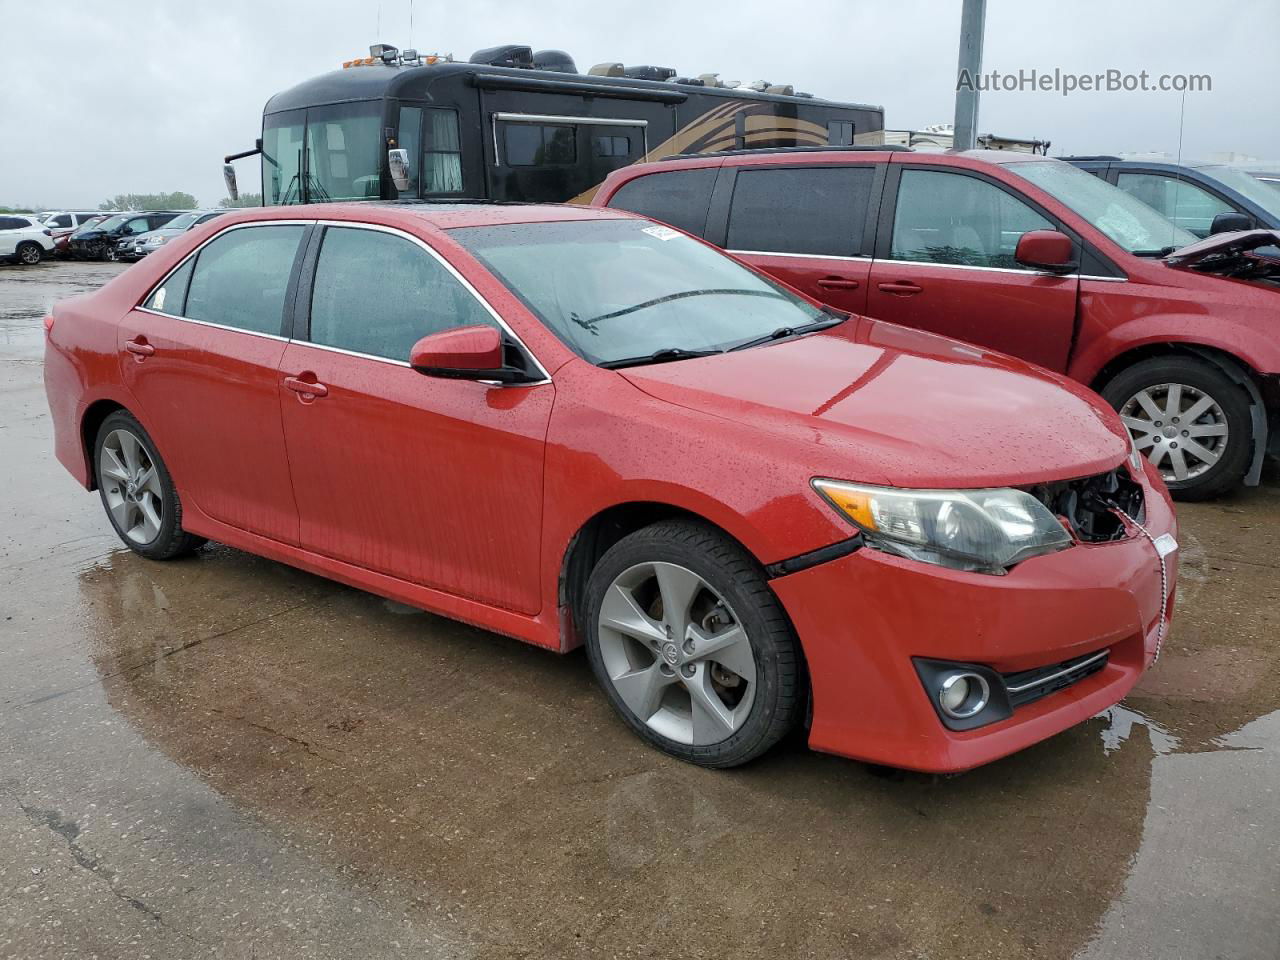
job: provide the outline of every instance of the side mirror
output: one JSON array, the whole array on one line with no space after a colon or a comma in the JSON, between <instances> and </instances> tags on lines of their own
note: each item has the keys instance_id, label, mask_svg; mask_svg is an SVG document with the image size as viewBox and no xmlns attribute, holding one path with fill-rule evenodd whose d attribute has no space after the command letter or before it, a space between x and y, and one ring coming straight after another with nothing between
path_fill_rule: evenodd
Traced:
<instances>
[{"instance_id":1,"label":"side mirror","mask_svg":"<svg viewBox=\"0 0 1280 960\"><path fill-rule=\"evenodd\" d=\"M388 150L387 158L389 171L394 184L399 191L405 191L410 189L411 185L408 150L403 148L393 148Z\"/></svg>"},{"instance_id":2,"label":"side mirror","mask_svg":"<svg viewBox=\"0 0 1280 960\"><path fill-rule=\"evenodd\" d=\"M229 197L234 201L238 201L239 197L237 181L235 170L231 163L225 163L223 169L223 174Z\"/></svg>"},{"instance_id":3,"label":"side mirror","mask_svg":"<svg viewBox=\"0 0 1280 960\"><path fill-rule=\"evenodd\" d=\"M1057 274L1066 274L1075 272L1078 268L1078 264L1073 258L1073 244L1069 237L1060 232L1051 230L1038 230L1025 233L1019 238L1015 253L1015 261L1022 265Z\"/></svg>"},{"instance_id":4,"label":"side mirror","mask_svg":"<svg viewBox=\"0 0 1280 960\"><path fill-rule=\"evenodd\" d=\"M1214 217L1209 231L1210 235L1228 232L1236 232L1254 229L1255 225L1253 218L1246 214L1235 211L1229 211L1218 214Z\"/></svg>"},{"instance_id":5,"label":"side mirror","mask_svg":"<svg viewBox=\"0 0 1280 960\"><path fill-rule=\"evenodd\" d=\"M416 342L410 352L409 362L411 367L424 375L443 378L512 383L528 382L533 379L527 371L504 364L504 342L502 332L492 326L472 325L427 335Z\"/></svg>"}]
</instances>

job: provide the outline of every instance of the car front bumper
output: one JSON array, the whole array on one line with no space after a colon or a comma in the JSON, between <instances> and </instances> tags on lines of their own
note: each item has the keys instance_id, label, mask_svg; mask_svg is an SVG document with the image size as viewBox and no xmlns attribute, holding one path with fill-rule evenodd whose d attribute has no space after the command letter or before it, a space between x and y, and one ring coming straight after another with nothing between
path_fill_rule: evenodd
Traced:
<instances>
[{"instance_id":1,"label":"car front bumper","mask_svg":"<svg viewBox=\"0 0 1280 960\"><path fill-rule=\"evenodd\" d=\"M964 573L897 557L870 548L770 582L797 630L807 662L813 696L811 748L889 766L943 773L964 771L1025 748L1105 710L1123 698L1154 660L1159 622L1173 610L1178 553L1165 558L1168 597L1163 604L1158 554L1147 538L1137 535L1114 543L1080 545L1023 562L1004 576ZM1107 650L1101 669L1013 710L1009 717L965 732L946 728L914 666L913 657L980 665L1007 675L1072 661ZM1153 537L1176 533L1176 520L1164 494L1146 486L1147 529Z\"/></svg>"}]
</instances>

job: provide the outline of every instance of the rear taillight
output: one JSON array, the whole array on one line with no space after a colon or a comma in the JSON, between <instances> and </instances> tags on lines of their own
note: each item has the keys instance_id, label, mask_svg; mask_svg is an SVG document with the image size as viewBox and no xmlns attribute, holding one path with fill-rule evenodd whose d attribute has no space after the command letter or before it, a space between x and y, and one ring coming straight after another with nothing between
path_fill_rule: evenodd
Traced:
<instances>
[{"instance_id":1,"label":"rear taillight","mask_svg":"<svg viewBox=\"0 0 1280 960\"><path fill-rule=\"evenodd\" d=\"M52 236L52 231L47 228L43 230L43 234L47 236Z\"/></svg>"},{"instance_id":2,"label":"rear taillight","mask_svg":"<svg viewBox=\"0 0 1280 960\"><path fill-rule=\"evenodd\" d=\"M54 317L51 315L46 315L43 320L43 324L47 335L51 334L52 329L54 325Z\"/></svg>"}]
</instances>

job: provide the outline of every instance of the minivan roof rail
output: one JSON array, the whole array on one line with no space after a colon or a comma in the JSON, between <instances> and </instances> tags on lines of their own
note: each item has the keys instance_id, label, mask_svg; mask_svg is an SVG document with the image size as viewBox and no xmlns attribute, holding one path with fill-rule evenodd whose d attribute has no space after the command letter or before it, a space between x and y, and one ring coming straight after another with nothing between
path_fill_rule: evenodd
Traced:
<instances>
[{"instance_id":1,"label":"minivan roof rail","mask_svg":"<svg viewBox=\"0 0 1280 960\"><path fill-rule=\"evenodd\" d=\"M1106 155L1071 155L1069 156L1063 156L1056 158L1065 161L1113 161L1118 162L1122 160L1120 156Z\"/></svg>"},{"instance_id":2,"label":"minivan roof rail","mask_svg":"<svg viewBox=\"0 0 1280 960\"><path fill-rule=\"evenodd\" d=\"M764 147L733 149L700 153L695 152L674 154L660 158L664 160L673 160L700 157L713 157L789 153L842 152L914 152L913 148L900 145L827 145L825 146L806 146Z\"/></svg>"}]
</instances>

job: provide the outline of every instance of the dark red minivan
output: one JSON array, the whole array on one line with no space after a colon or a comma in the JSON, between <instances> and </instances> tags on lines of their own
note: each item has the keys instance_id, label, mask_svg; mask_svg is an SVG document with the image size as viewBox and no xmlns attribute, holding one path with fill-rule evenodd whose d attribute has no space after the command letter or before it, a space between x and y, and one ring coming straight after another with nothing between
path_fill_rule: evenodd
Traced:
<instances>
[{"instance_id":1,"label":"dark red minivan","mask_svg":"<svg viewBox=\"0 0 1280 960\"><path fill-rule=\"evenodd\" d=\"M1062 161L1040 156L990 151L947 154L892 150L790 148L674 159L624 168L609 176L593 203L642 213L699 236L832 306L990 347L1064 373L1100 392L1120 413L1139 449L1158 467L1176 498L1203 499L1258 480L1280 404L1280 264L1253 252L1277 241L1271 230L1219 235L1200 242L1128 194Z\"/></svg>"}]
</instances>

